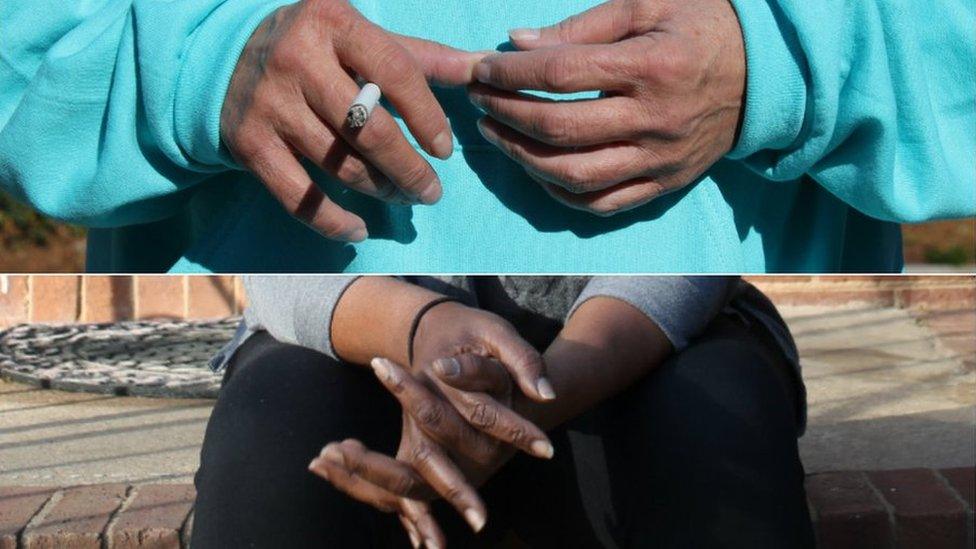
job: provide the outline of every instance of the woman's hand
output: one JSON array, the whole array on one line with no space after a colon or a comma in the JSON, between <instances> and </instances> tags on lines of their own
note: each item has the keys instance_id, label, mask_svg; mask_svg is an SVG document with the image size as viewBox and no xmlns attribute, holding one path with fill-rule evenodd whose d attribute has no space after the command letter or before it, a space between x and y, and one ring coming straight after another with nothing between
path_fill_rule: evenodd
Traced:
<instances>
[{"instance_id":1,"label":"woman's hand","mask_svg":"<svg viewBox=\"0 0 976 549\"><path fill-rule=\"evenodd\" d=\"M436 305L426 312L420 320L413 341L413 367L416 372L432 365L436 360L465 355L495 358L506 368L526 396L539 401L551 400L556 396L550 382L545 376L545 366L540 353L521 337L511 324L496 314L454 302L447 302Z\"/></svg>"},{"instance_id":2,"label":"woman's hand","mask_svg":"<svg viewBox=\"0 0 976 549\"><path fill-rule=\"evenodd\" d=\"M441 159L451 155L453 139L446 116L428 86L428 80L444 85L463 85L470 82L471 68L480 56L422 40L391 34L368 21L344 0L307 0L275 10L256 30L245 47L232 76L221 113L221 138L235 158L258 176L289 213L331 239L362 241L367 235L364 220L332 203L317 187L295 157L300 154L354 190L382 199L404 204L434 204L442 194L441 185L432 167L406 140L395 120L379 105L364 128L354 130L345 123L348 107L358 92L355 75L378 84L424 150Z\"/></svg>"},{"instance_id":3,"label":"woman's hand","mask_svg":"<svg viewBox=\"0 0 976 549\"><path fill-rule=\"evenodd\" d=\"M639 310L619 299L599 296L582 303L545 354L548 372L559 391L560 399L544 404L512 390L510 375L500 363L469 354L456 355L457 370L445 360L435 360L415 377L389 361L378 359L372 363L378 378L394 394L404 409L404 429L397 460L364 449L356 440L329 444L309 468L354 498L381 509L398 512L416 547L421 539L430 547L444 547L443 536L424 501L432 492L442 495L467 517L474 528L483 523L484 506L474 489L507 461L514 452L510 447L485 442L445 396L455 390L475 395L482 391L483 416L491 423L505 424L508 418L531 419L531 429L551 428L589 409L640 379L671 353L671 344L660 328ZM471 460L448 449L461 444L484 452L481 459ZM434 383L442 395L436 394L424 380Z\"/></svg>"},{"instance_id":4,"label":"woman's hand","mask_svg":"<svg viewBox=\"0 0 976 549\"><path fill-rule=\"evenodd\" d=\"M521 165L556 199L571 207L606 216L632 208L693 182L734 146L745 90L745 58L743 40L737 17L728 0L612 0L549 28L512 30L511 40L521 51L490 55L475 67L475 78L481 82L470 89L471 100L489 115L478 123L484 137ZM519 90L538 90L560 93L600 90L603 96L595 100L555 101L524 94Z\"/></svg>"},{"instance_id":5,"label":"woman's hand","mask_svg":"<svg viewBox=\"0 0 976 549\"><path fill-rule=\"evenodd\" d=\"M522 448L533 445L544 447L545 458L552 455L551 444L540 430L510 409L514 390L508 373L499 362L469 354L459 356L427 371L425 379L435 380L436 390L387 359L375 359L372 364L377 377L402 405L404 411L402 436L396 459L368 450L357 440L329 443L309 468L352 497L387 512L397 512L415 547L421 539L429 547L444 547L443 535L424 501L434 495L442 496L461 513L475 531L481 530L486 520L486 508L474 488L486 480L514 454L515 447L499 444L497 440L478 430L455 409L456 405L444 399L437 391L449 392L475 409L478 425L506 432L519 432Z\"/></svg>"}]
</instances>

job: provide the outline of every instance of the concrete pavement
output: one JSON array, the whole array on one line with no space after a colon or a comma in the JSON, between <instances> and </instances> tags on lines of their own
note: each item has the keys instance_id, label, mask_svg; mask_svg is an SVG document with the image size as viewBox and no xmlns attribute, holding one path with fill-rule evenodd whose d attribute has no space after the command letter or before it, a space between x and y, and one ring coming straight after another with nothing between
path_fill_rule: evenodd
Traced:
<instances>
[{"instance_id":1,"label":"concrete pavement","mask_svg":"<svg viewBox=\"0 0 976 549\"><path fill-rule=\"evenodd\" d=\"M798 340L809 393L810 423L800 447L808 471L970 466L976 463L976 378L971 353L943 343L936 330L910 311L891 308L786 307L781 309ZM0 381L0 485L57 485L110 482L191 482L212 401L155 399L68 393L41 389ZM963 312L952 334L976 333L976 312Z\"/></svg>"}]
</instances>

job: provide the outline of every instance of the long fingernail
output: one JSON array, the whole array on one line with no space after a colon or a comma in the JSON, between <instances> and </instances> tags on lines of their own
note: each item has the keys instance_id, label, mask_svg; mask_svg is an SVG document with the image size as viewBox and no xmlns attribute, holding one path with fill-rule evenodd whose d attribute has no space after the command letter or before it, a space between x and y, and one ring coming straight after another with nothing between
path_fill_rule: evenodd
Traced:
<instances>
[{"instance_id":1,"label":"long fingernail","mask_svg":"<svg viewBox=\"0 0 976 549\"><path fill-rule=\"evenodd\" d=\"M538 29L524 28L517 28L509 31L508 34L512 41L532 41L537 40L540 36L540 32Z\"/></svg>"},{"instance_id":2,"label":"long fingernail","mask_svg":"<svg viewBox=\"0 0 976 549\"><path fill-rule=\"evenodd\" d=\"M556 395L551 383L547 378L543 377L537 381L536 386L538 392L544 399L551 400L556 398Z\"/></svg>"},{"instance_id":3,"label":"long fingernail","mask_svg":"<svg viewBox=\"0 0 976 549\"><path fill-rule=\"evenodd\" d=\"M420 192L419 197L420 202L426 205L432 205L439 201L442 195L442 189L440 183L430 183L424 190Z\"/></svg>"},{"instance_id":4,"label":"long fingernail","mask_svg":"<svg viewBox=\"0 0 976 549\"><path fill-rule=\"evenodd\" d=\"M439 133L433 140L431 144L433 155L441 159L447 159L452 155L453 149L453 135L449 124L447 129Z\"/></svg>"},{"instance_id":5,"label":"long fingernail","mask_svg":"<svg viewBox=\"0 0 976 549\"><path fill-rule=\"evenodd\" d=\"M479 532L483 527L486 521L486 518L483 513L473 508L469 508L464 511L464 516L466 520L475 532Z\"/></svg>"},{"instance_id":6,"label":"long fingernail","mask_svg":"<svg viewBox=\"0 0 976 549\"><path fill-rule=\"evenodd\" d=\"M420 546L420 540L418 536L413 532L408 530L408 535L411 542L411 544L414 549L418 549Z\"/></svg>"},{"instance_id":7,"label":"long fingernail","mask_svg":"<svg viewBox=\"0 0 976 549\"><path fill-rule=\"evenodd\" d=\"M393 378L393 371L389 364L387 359L376 357L369 363L377 376L383 379L390 380Z\"/></svg>"},{"instance_id":8,"label":"long fingernail","mask_svg":"<svg viewBox=\"0 0 976 549\"><path fill-rule=\"evenodd\" d=\"M448 358L441 358L434 361L433 366L435 372L444 377L454 377L460 374L460 364L456 358L452 357Z\"/></svg>"},{"instance_id":9,"label":"long fingernail","mask_svg":"<svg viewBox=\"0 0 976 549\"><path fill-rule=\"evenodd\" d=\"M531 443L530 448L535 456L540 458L549 459L553 457L554 453L554 448L548 441L542 440L536 440Z\"/></svg>"}]
</instances>

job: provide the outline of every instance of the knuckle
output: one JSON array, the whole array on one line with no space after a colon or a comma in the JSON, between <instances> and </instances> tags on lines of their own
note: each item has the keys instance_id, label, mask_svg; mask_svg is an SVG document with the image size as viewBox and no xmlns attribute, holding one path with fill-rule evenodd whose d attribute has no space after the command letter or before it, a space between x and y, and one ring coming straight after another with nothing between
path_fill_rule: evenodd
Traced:
<instances>
[{"instance_id":1,"label":"knuckle","mask_svg":"<svg viewBox=\"0 0 976 549\"><path fill-rule=\"evenodd\" d=\"M509 427L508 432L508 437L510 441L513 445L518 446L523 445L526 441L527 434L525 430L522 426L516 424Z\"/></svg>"},{"instance_id":2,"label":"knuckle","mask_svg":"<svg viewBox=\"0 0 976 549\"><path fill-rule=\"evenodd\" d=\"M645 62L645 76L653 82L665 85L673 85L694 78L695 72L695 64L688 53L683 50L675 48L669 48L659 55L648 56Z\"/></svg>"},{"instance_id":3,"label":"knuckle","mask_svg":"<svg viewBox=\"0 0 976 549\"><path fill-rule=\"evenodd\" d=\"M402 188L409 192L418 192L424 189L433 179L430 167L422 160L418 160L404 167L397 175L397 180Z\"/></svg>"},{"instance_id":4,"label":"knuckle","mask_svg":"<svg viewBox=\"0 0 976 549\"><path fill-rule=\"evenodd\" d=\"M307 213L300 207L296 207L293 215L305 222L319 228L324 235L331 238L335 238L345 234L348 230L346 223L335 216L327 215L325 211L321 208L310 209Z\"/></svg>"},{"instance_id":5,"label":"knuckle","mask_svg":"<svg viewBox=\"0 0 976 549\"><path fill-rule=\"evenodd\" d=\"M414 58L401 47L393 42L384 40L376 43L369 50L367 58L371 59L374 67L378 73L382 72L386 81L388 89L404 89L414 82L418 68Z\"/></svg>"},{"instance_id":6,"label":"knuckle","mask_svg":"<svg viewBox=\"0 0 976 549\"><path fill-rule=\"evenodd\" d=\"M469 422L474 426L483 429L490 429L494 428L498 421L498 415L497 410L487 402L481 401L474 404L471 408L469 414Z\"/></svg>"},{"instance_id":7,"label":"knuckle","mask_svg":"<svg viewBox=\"0 0 976 549\"><path fill-rule=\"evenodd\" d=\"M385 180L376 186L376 198L385 202L395 202L399 203L403 200L398 189L392 184Z\"/></svg>"},{"instance_id":8,"label":"knuckle","mask_svg":"<svg viewBox=\"0 0 976 549\"><path fill-rule=\"evenodd\" d=\"M346 183L360 183L369 179L369 174L365 164L351 157L346 156L335 168L335 175L337 179Z\"/></svg>"},{"instance_id":9,"label":"knuckle","mask_svg":"<svg viewBox=\"0 0 976 549\"><path fill-rule=\"evenodd\" d=\"M356 36L357 27L361 24L362 19L355 10L349 9L347 5L343 2L337 2L333 0L308 0L307 4L309 11L310 19L321 22L338 34L342 36Z\"/></svg>"},{"instance_id":10,"label":"knuckle","mask_svg":"<svg viewBox=\"0 0 976 549\"><path fill-rule=\"evenodd\" d=\"M432 451L430 447L425 444L418 444L412 448L409 454L409 459L411 463L420 464L424 464L429 462L432 456Z\"/></svg>"},{"instance_id":11,"label":"knuckle","mask_svg":"<svg viewBox=\"0 0 976 549\"><path fill-rule=\"evenodd\" d=\"M451 484L446 487L444 495L443 495L445 499L451 502L459 503L465 501L465 491L460 487L455 484Z\"/></svg>"},{"instance_id":12,"label":"knuckle","mask_svg":"<svg viewBox=\"0 0 976 549\"><path fill-rule=\"evenodd\" d=\"M534 129L538 136L544 141L554 145L560 145L568 142L570 137L576 135L578 128L578 121L570 117L563 115L552 115L550 116L541 116L536 119Z\"/></svg>"},{"instance_id":13,"label":"knuckle","mask_svg":"<svg viewBox=\"0 0 976 549\"><path fill-rule=\"evenodd\" d=\"M444 417L444 412L443 407L438 404L426 400L420 402L417 406L415 411L417 419L420 423L428 427L435 428L439 426L443 421Z\"/></svg>"},{"instance_id":14,"label":"knuckle","mask_svg":"<svg viewBox=\"0 0 976 549\"><path fill-rule=\"evenodd\" d=\"M232 133L232 139L228 140L228 144L238 158L242 160L256 159L262 155L265 145L262 140L256 137L256 132L250 131L247 127L243 127Z\"/></svg>"},{"instance_id":15,"label":"knuckle","mask_svg":"<svg viewBox=\"0 0 976 549\"><path fill-rule=\"evenodd\" d=\"M371 123L366 126L355 138L365 154L371 156L377 154L394 146L398 143L400 134L400 129L392 120L385 116L381 117L376 117L374 121L371 117Z\"/></svg>"},{"instance_id":16,"label":"knuckle","mask_svg":"<svg viewBox=\"0 0 976 549\"><path fill-rule=\"evenodd\" d=\"M574 68L569 60L567 56L553 55L545 59L542 69L542 78L547 87L556 92L570 91L573 78L573 72Z\"/></svg>"},{"instance_id":17,"label":"knuckle","mask_svg":"<svg viewBox=\"0 0 976 549\"><path fill-rule=\"evenodd\" d=\"M304 53L302 48L294 46L289 43L286 43L275 49L268 60L268 66L273 69L285 73L297 72L305 66L307 57Z\"/></svg>"},{"instance_id":18,"label":"knuckle","mask_svg":"<svg viewBox=\"0 0 976 549\"><path fill-rule=\"evenodd\" d=\"M391 484L391 490L393 493L403 495L408 494L415 490L416 483L413 478L405 474L395 476Z\"/></svg>"},{"instance_id":19,"label":"knuckle","mask_svg":"<svg viewBox=\"0 0 976 549\"><path fill-rule=\"evenodd\" d=\"M588 191L595 180L592 167L584 163L574 162L562 166L556 175L566 189L574 193L583 193Z\"/></svg>"}]
</instances>

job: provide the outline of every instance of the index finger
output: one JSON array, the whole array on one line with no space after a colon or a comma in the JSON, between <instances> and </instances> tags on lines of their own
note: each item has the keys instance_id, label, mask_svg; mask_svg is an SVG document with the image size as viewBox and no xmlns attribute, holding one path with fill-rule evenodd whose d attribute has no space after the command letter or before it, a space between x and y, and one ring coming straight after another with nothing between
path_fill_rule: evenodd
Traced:
<instances>
[{"instance_id":1,"label":"index finger","mask_svg":"<svg viewBox=\"0 0 976 549\"><path fill-rule=\"evenodd\" d=\"M485 57L474 68L475 79L490 86L511 91L532 90L566 93L589 91L626 91L634 87L634 80L629 77L625 59L616 45L568 45L527 51L505 52Z\"/></svg>"}]
</instances>

